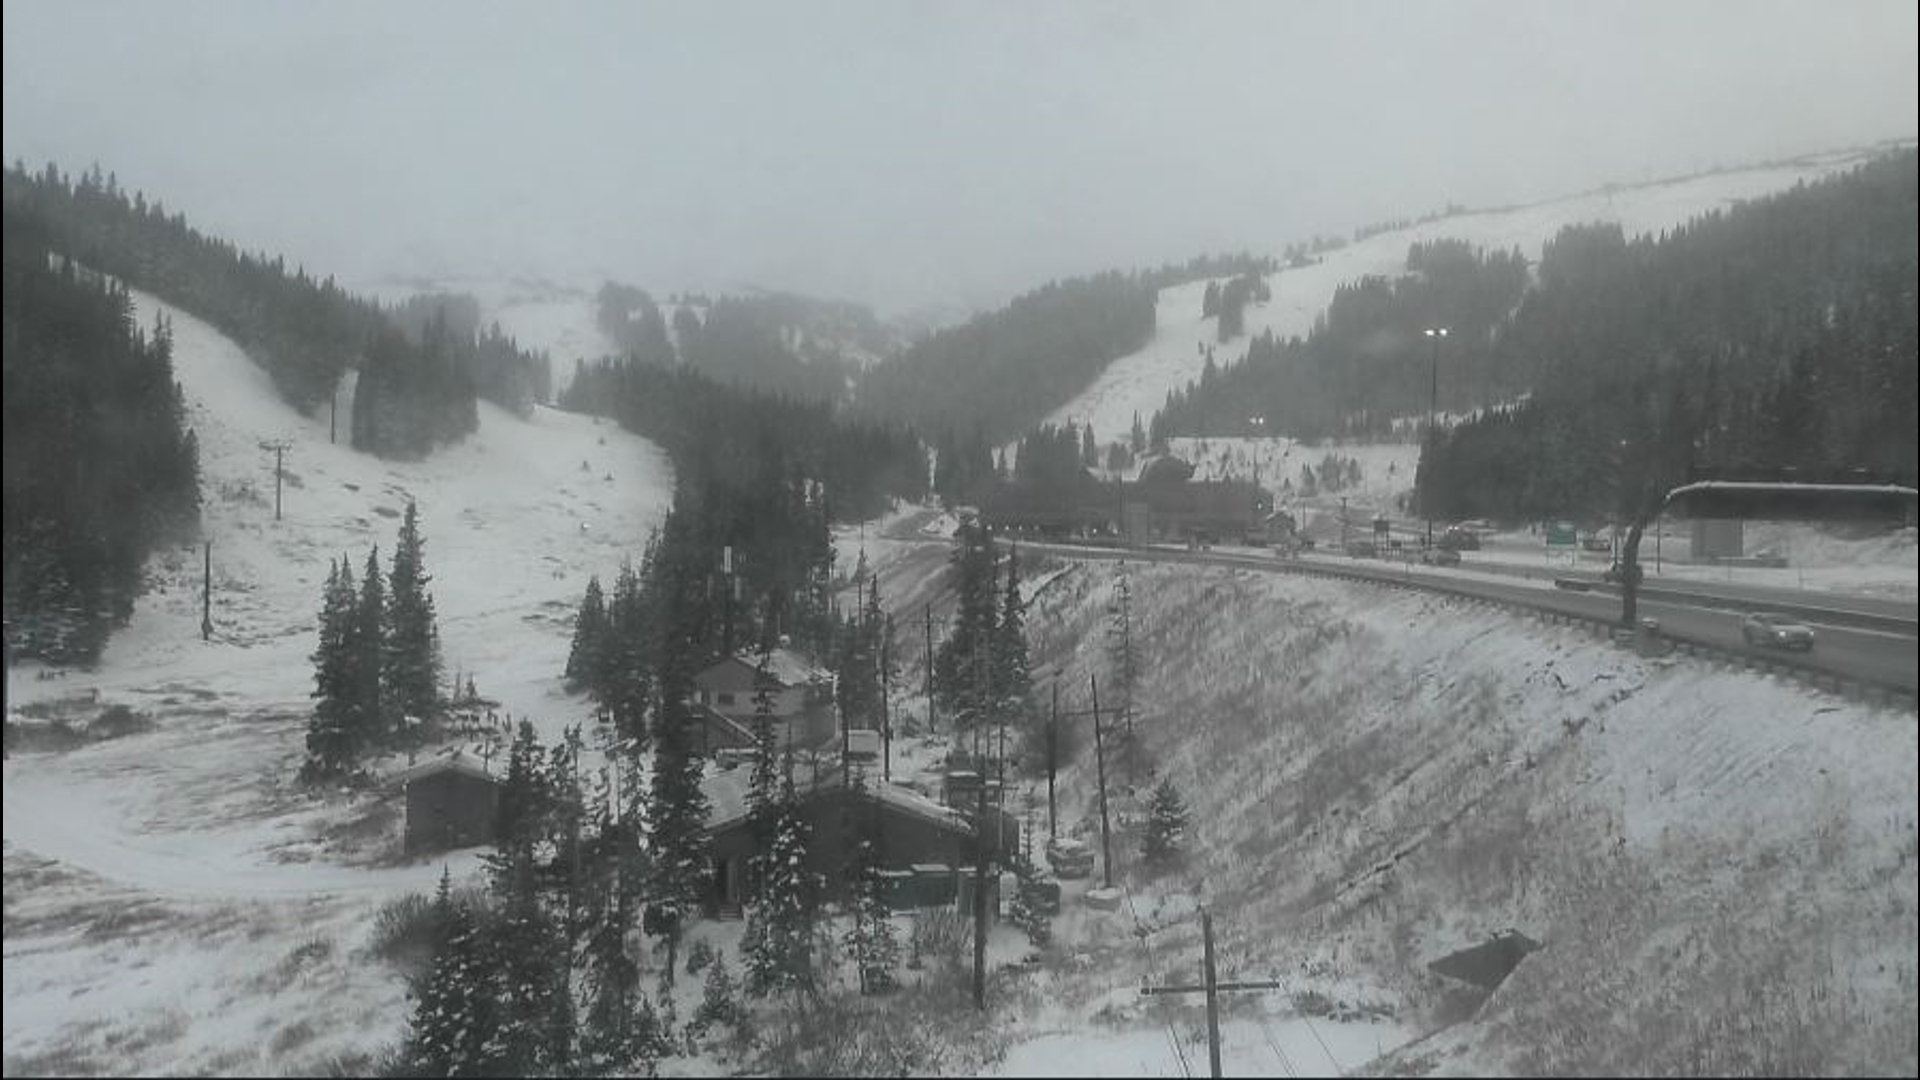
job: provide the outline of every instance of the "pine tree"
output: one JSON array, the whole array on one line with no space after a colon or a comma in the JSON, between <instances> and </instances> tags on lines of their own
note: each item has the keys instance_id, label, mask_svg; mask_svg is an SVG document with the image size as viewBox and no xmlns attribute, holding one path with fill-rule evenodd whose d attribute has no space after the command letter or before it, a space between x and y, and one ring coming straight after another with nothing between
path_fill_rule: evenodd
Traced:
<instances>
[{"instance_id":1,"label":"pine tree","mask_svg":"<svg viewBox=\"0 0 1920 1080\"><path fill-rule=\"evenodd\" d=\"M385 622L387 634L384 656L389 712L400 723L429 722L438 717L441 662L433 600L426 588L431 579L425 570L423 554L424 541L419 534L416 503L409 501L392 561Z\"/></svg>"},{"instance_id":2,"label":"pine tree","mask_svg":"<svg viewBox=\"0 0 1920 1080\"><path fill-rule=\"evenodd\" d=\"M702 1000L688 1026L697 1035L709 1031L715 1024L738 1028L746 1019L746 1013L738 999L738 987L724 955L720 955L708 966L703 985Z\"/></svg>"},{"instance_id":3,"label":"pine tree","mask_svg":"<svg viewBox=\"0 0 1920 1080\"><path fill-rule=\"evenodd\" d=\"M638 899L647 876L640 842L643 831L636 785L629 785L627 794L616 801L602 781L595 793L596 828L591 841L589 909L583 954L588 1000L581 1027L580 1070L591 1075L650 1074L652 1061L660 1055L650 1009L640 988L640 969L628 950L628 939L636 924Z\"/></svg>"},{"instance_id":4,"label":"pine tree","mask_svg":"<svg viewBox=\"0 0 1920 1080\"><path fill-rule=\"evenodd\" d=\"M935 655L934 687L948 700L950 712L963 727L974 727L986 721L991 699L991 684L982 682L980 675L990 671L997 607L995 558L991 539L979 525L970 523L961 527L960 546L952 558L958 574L957 590L959 595L957 616L950 633Z\"/></svg>"},{"instance_id":5,"label":"pine tree","mask_svg":"<svg viewBox=\"0 0 1920 1080\"><path fill-rule=\"evenodd\" d=\"M391 728L383 679L385 646L386 604L377 546L370 549L361 581L361 591L354 621L350 649L354 658L353 667L357 721L361 746L383 745Z\"/></svg>"},{"instance_id":6,"label":"pine tree","mask_svg":"<svg viewBox=\"0 0 1920 1080\"><path fill-rule=\"evenodd\" d=\"M1128 446L1132 455L1139 456L1147 450L1147 434L1141 423L1140 413L1136 410L1133 414Z\"/></svg>"},{"instance_id":7,"label":"pine tree","mask_svg":"<svg viewBox=\"0 0 1920 1080\"><path fill-rule=\"evenodd\" d=\"M1149 799L1148 818L1143 838L1144 861L1149 868L1161 870L1175 862L1182 851L1189 822L1189 813L1185 803L1170 777L1163 777L1154 788Z\"/></svg>"},{"instance_id":8,"label":"pine tree","mask_svg":"<svg viewBox=\"0 0 1920 1080\"><path fill-rule=\"evenodd\" d=\"M1043 879L1032 852L1034 797L1030 790L1026 795L1021 833L1021 849L1014 865L1017 884L1011 907L1010 920L1026 934L1030 943L1037 948L1044 948L1051 941L1051 918L1048 914L1046 900L1042 893Z\"/></svg>"},{"instance_id":9,"label":"pine tree","mask_svg":"<svg viewBox=\"0 0 1920 1080\"><path fill-rule=\"evenodd\" d=\"M897 982L895 972L900 962L899 948L886 895L887 880L881 875L877 806L865 782L864 770L855 770L846 805L854 820L845 823L845 835L856 839L846 875L852 925L843 938L847 955L855 967L862 994L877 994L893 988Z\"/></svg>"},{"instance_id":10,"label":"pine tree","mask_svg":"<svg viewBox=\"0 0 1920 1080\"><path fill-rule=\"evenodd\" d=\"M552 1075L564 1070L573 1059L575 1034L570 991L570 958L561 935L543 906L536 878L530 872L511 879L490 946L496 959L497 1013L486 1043L488 1057L510 1076Z\"/></svg>"},{"instance_id":11,"label":"pine tree","mask_svg":"<svg viewBox=\"0 0 1920 1080\"><path fill-rule=\"evenodd\" d=\"M543 766L541 748L531 723L523 720L509 749L506 775L501 788L496 816L496 850L483 857L489 868L493 890L496 894L505 895L515 892L523 880L532 880L535 870L535 848L547 835L550 810L549 778Z\"/></svg>"},{"instance_id":12,"label":"pine tree","mask_svg":"<svg viewBox=\"0 0 1920 1080\"><path fill-rule=\"evenodd\" d=\"M776 992L811 988L814 980L814 930L820 882L806 867L811 836L793 784L791 752L786 761L772 844L765 859L765 880L750 912L741 945L746 954L747 992L757 997Z\"/></svg>"},{"instance_id":13,"label":"pine tree","mask_svg":"<svg viewBox=\"0 0 1920 1080\"><path fill-rule=\"evenodd\" d=\"M631 752L642 753L652 744L646 721L653 679L650 662L656 629L649 617L641 576L629 564L623 563L608 612L608 635L594 682L596 695L610 713L616 734L628 743ZM655 542L651 540L642 564L643 570L653 565Z\"/></svg>"},{"instance_id":14,"label":"pine tree","mask_svg":"<svg viewBox=\"0 0 1920 1080\"><path fill-rule=\"evenodd\" d=\"M1131 776L1136 766L1137 749L1133 722L1135 693L1137 689L1140 665L1131 625L1131 589L1129 573L1125 561L1117 563L1108 610L1107 649L1113 684L1119 695L1113 709L1120 719L1121 756Z\"/></svg>"},{"instance_id":15,"label":"pine tree","mask_svg":"<svg viewBox=\"0 0 1920 1080\"><path fill-rule=\"evenodd\" d=\"M692 592L685 568L663 553L662 578L667 590L667 628L662 647L657 683L648 844L655 860L656 889L649 921L667 941L670 956L665 976L670 982L679 935L690 912L698 908L708 881L709 840L704 831L710 807L701 783L703 763L693 736L696 720L689 705L698 639L696 597Z\"/></svg>"},{"instance_id":16,"label":"pine tree","mask_svg":"<svg viewBox=\"0 0 1920 1080\"><path fill-rule=\"evenodd\" d=\"M606 652L612 645L607 611L600 584L596 576L591 576L576 616L575 628L564 675L568 689L587 688L599 693L599 675L604 669Z\"/></svg>"},{"instance_id":17,"label":"pine tree","mask_svg":"<svg viewBox=\"0 0 1920 1080\"><path fill-rule=\"evenodd\" d=\"M1029 655L1024 628L1024 603L1021 597L1016 549L1010 552L1007 562L1007 577L998 621L994 629L992 662L993 689L998 715L1017 721L1025 719L1032 688Z\"/></svg>"},{"instance_id":18,"label":"pine tree","mask_svg":"<svg viewBox=\"0 0 1920 1080\"><path fill-rule=\"evenodd\" d=\"M764 855L771 850L779 803L779 778L773 697L777 684L770 670L770 650L763 647L755 672L753 706L753 734L755 742L755 755L749 782L748 803L755 852L749 870L754 892L765 877Z\"/></svg>"},{"instance_id":19,"label":"pine tree","mask_svg":"<svg viewBox=\"0 0 1920 1080\"><path fill-rule=\"evenodd\" d=\"M407 1037L399 1057L401 1076L465 1076L500 1075L500 1067L488 1042L499 1017L498 989L483 931L466 903L450 901L444 875L442 889L436 900L436 911L443 920L445 940L435 952L428 972L417 980L409 995L416 1001Z\"/></svg>"},{"instance_id":20,"label":"pine tree","mask_svg":"<svg viewBox=\"0 0 1920 1080\"><path fill-rule=\"evenodd\" d=\"M311 658L314 665L315 688L311 696L317 699L309 720L306 742L307 757L301 771L302 779L310 782L338 777L351 771L361 751L360 732L355 721L353 674L353 658L349 650L356 601L350 568L344 559L330 568L319 623L319 643Z\"/></svg>"}]
</instances>

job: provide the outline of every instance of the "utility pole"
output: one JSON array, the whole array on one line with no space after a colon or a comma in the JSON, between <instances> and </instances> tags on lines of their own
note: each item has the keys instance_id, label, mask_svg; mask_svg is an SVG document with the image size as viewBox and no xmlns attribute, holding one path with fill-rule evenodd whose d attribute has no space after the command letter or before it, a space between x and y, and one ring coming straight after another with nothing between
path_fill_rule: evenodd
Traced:
<instances>
[{"instance_id":1,"label":"utility pole","mask_svg":"<svg viewBox=\"0 0 1920 1080\"><path fill-rule=\"evenodd\" d=\"M1100 720L1097 691L1097 677L1090 674L1090 684L1093 708L1094 727L1096 739L1096 757L1101 817L1104 887L1112 888L1112 865L1109 816L1102 730Z\"/></svg>"},{"instance_id":2,"label":"utility pole","mask_svg":"<svg viewBox=\"0 0 1920 1080\"><path fill-rule=\"evenodd\" d=\"M932 681L933 677L933 626L930 600L925 606L925 634L926 648L925 687L927 702L927 728L929 736L933 733L935 712L934 697Z\"/></svg>"},{"instance_id":3,"label":"utility pole","mask_svg":"<svg viewBox=\"0 0 1920 1080\"><path fill-rule=\"evenodd\" d=\"M1222 1076L1218 1019L1218 993L1214 945L1210 913L1202 907L1201 913L1203 934L1205 991L1209 1045L1210 1076L1216 1078Z\"/></svg>"},{"instance_id":4,"label":"utility pole","mask_svg":"<svg viewBox=\"0 0 1920 1080\"><path fill-rule=\"evenodd\" d=\"M1047 760L1049 841L1056 839L1055 787L1057 763L1057 729L1059 712L1058 707L1059 688L1056 678L1052 691L1052 701L1047 738Z\"/></svg>"},{"instance_id":5,"label":"utility pole","mask_svg":"<svg viewBox=\"0 0 1920 1080\"><path fill-rule=\"evenodd\" d=\"M336 382L330 395L329 440L331 445L336 443L338 394L339 388Z\"/></svg>"},{"instance_id":6,"label":"utility pole","mask_svg":"<svg viewBox=\"0 0 1920 1080\"><path fill-rule=\"evenodd\" d=\"M733 549L731 544L723 546L723 555L722 564L727 583L725 588L722 651L722 656L729 657L733 656L734 622L734 606L738 585L733 573Z\"/></svg>"},{"instance_id":7,"label":"utility pole","mask_svg":"<svg viewBox=\"0 0 1920 1080\"><path fill-rule=\"evenodd\" d=\"M985 939L987 930L986 877L985 813L987 807L984 780L984 776L978 788L975 824L975 855L973 901L974 907L974 941L973 992L976 1009L985 1012Z\"/></svg>"},{"instance_id":8,"label":"utility pole","mask_svg":"<svg viewBox=\"0 0 1920 1080\"><path fill-rule=\"evenodd\" d=\"M1343 495L1340 499L1341 512L1342 546L1342 553L1345 554L1349 541L1349 532L1347 508L1349 499Z\"/></svg>"},{"instance_id":9,"label":"utility pole","mask_svg":"<svg viewBox=\"0 0 1920 1080\"><path fill-rule=\"evenodd\" d=\"M284 476L283 459L285 451L291 447L290 441L282 439L262 442L258 445L263 449L274 451L275 457L275 521L282 521L282 481Z\"/></svg>"},{"instance_id":10,"label":"utility pole","mask_svg":"<svg viewBox=\"0 0 1920 1080\"><path fill-rule=\"evenodd\" d=\"M204 549L203 596L203 608L202 633L203 641L209 641L212 627L210 615L211 575L211 540L205 542Z\"/></svg>"},{"instance_id":11,"label":"utility pole","mask_svg":"<svg viewBox=\"0 0 1920 1080\"><path fill-rule=\"evenodd\" d=\"M1441 342L1449 333L1448 327L1427 327L1423 332L1432 343L1431 385L1430 404L1425 443L1423 445L1423 455L1435 442L1435 415L1437 411L1437 367ZM1431 499L1423 497L1421 508L1426 517L1426 546L1430 549L1433 544L1433 529L1432 512L1430 507Z\"/></svg>"},{"instance_id":12,"label":"utility pole","mask_svg":"<svg viewBox=\"0 0 1920 1080\"><path fill-rule=\"evenodd\" d=\"M882 623L882 637L879 653L879 674L883 751L883 782L890 782L890 761L892 736L890 720L889 681L891 634L892 623L890 614Z\"/></svg>"},{"instance_id":13,"label":"utility pole","mask_svg":"<svg viewBox=\"0 0 1920 1080\"><path fill-rule=\"evenodd\" d=\"M1266 980L1219 982L1216 972L1211 917L1209 912L1203 907L1201 913L1203 940L1203 983L1154 987L1142 986L1141 995L1158 995L1204 993L1206 997L1208 1022L1210 1076L1216 1078L1222 1077L1218 1023L1218 994L1223 991L1248 991L1280 989L1281 983L1277 980Z\"/></svg>"}]
</instances>

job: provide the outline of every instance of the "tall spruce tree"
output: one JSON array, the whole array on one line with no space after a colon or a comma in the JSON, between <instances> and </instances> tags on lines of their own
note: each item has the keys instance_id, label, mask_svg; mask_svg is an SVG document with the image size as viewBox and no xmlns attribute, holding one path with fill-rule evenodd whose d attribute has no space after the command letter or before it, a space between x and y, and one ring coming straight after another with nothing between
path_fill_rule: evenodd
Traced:
<instances>
[{"instance_id":1,"label":"tall spruce tree","mask_svg":"<svg viewBox=\"0 0 1920 1080\"><path fill-rule=\"evenodd\" d=\"M1143 836L1144 863L1153 870L1163 870L1174 863L1182 851L1189 824L1189 813L1185 802L1170 777L1163 776L1153 789L1149 799L1148 818Z\"/></svg>"},{"instance_id":2,"label":"tall spruce tree","mask_svg":"<svg viewBox=\"0 0 1920 1080\"><path fill-rule=\"evenodd\" d=\"M877 799L867 786L864 768L853 770L849 795L844 804L853 820L846 823L844 835L854 838L854 847L845 876L851 925L843 938L846 954L856 969L862 994L878 994L897 985L896 972L900 961L899 946L886 896L887 880L882 876L880 822Z\"/></svg>"},{"instance_id":3,"label":"tall spruce tree","mask_svg":"<svg viewBox=\"0 0 1920 1080\"><path fill-rule=\"evenodd\" d=\"M1037 948L1045 947L1051 941L1051 920L1043 891L1044 883L1038 865L1033 856L1033 836L1036 799L1030 789L1024 796L1020 848L1014 866L1017 882L1009 919L1026 934L1031 945Z\"/></svg>"},{"instance_id":4,"label":"tall spruce tree","mask_svg":"<svg viewBox=\"0 0 1920 1080\"><path fill-rule=\"evenodd\" d=\"M763 647L755 670L753 706L753 735L755 743L755 755L749 781L748 803L754 847L749 868L752 891L756 893L765 876L765 856L771 850L779 800L778 750L775 730L774 695L778 685L770 670L771 657L769 648Z\"/></svg>"},{"instance_id":5,"label":"tall spruce tree","mask_svg":"<svg viewBox=\"0 0 1920 1080\"><path fill-rule=\"evenodd\" d=\"M999 714L1003 719L1021 724L1026 719L1032 687L1029 654L1024 627L1025 606L1021 596L1016 549L1008 555L1006 581L999 618L994 630L992 659L995 697Z\"/></svg>"},{"instance_id":6,"label":"tall spruce tree","mask_svg":"<svg viewBox=\"0 0 1920 1080\"><path fill-rule=\"evenodd\" d=\"M392 728L384 686L386 603L377 545L369 551L361 582L361 589L349 647L352 654L357 721L362 746L384 745Z\"/></svg>"},{"instance_id":7,"label":"tall spruce tree","mask_svg":"<svg viewBox=\"0 0 1920 1080\"><path fill-rule=\"evenodd\" d=\"M975 730L988 716L992 693L990 681L981 677L991 670L991 652L997 620L996 569L991 537L976 523L969 522L960 529L960 546L952 558L957 572L958 603L955 621L935 657L935 686L949 702L949 713L964 730Z\"/></svg>"},{"instance_id":8,"label":"tall spruce tree","mask_svg":"<svg viewBox=\"0 0 1920 1080\"><path fill-rule=\"evenodd\" d=\"M598 695L601 690L599 677L605 666L605 654L613 644L606 605L597 576L591 576L576 616L574 633L564 674L565 683L571 689L587 689Z\"/></svg>"},{"instance_id":9,"label":"tall spruce tree","mask_svg":"<svg viewBox=\"0 0 1920 1080\"><path fill-rule=\"evenodd\" d=\"M755 996L808 989L814 985L814 934L820 885L818 877L806 867L812 837L794 786L791 751L787 752L772 842L764 865L765 879L743 935L748 992Z\"/></svg>"},{"instance_id":10,"label":"tall spruce tree","mask_svg":"<svg viewBox=\"0 0 1920 1080\"><path fill-rule=\"evenodd\" d=\"M688 585L683 563L663 557L661 574L668 591L667 620L658 672L650 806L650 847L656 864L652 924L667 941L670 961L664 978L671 982L680 933L701 901L708 878L709 842L704 830L711 806L701 784L703 764L696 739L697 719L690 704L698 646L697 627L699 598Z\"/></svg>"},{"instance_id":11,"label":"tall spruce tree","mask_svg":"<svg viewBox=\"0 0 1920 1080\"><path fill-rule=\"evenodd\" d=\"M656 645L657 630L650 616L642 576L629 564L623 562L608 613L608 639L601 653L596 684L598 698L610 714L617 736L626 741L632 753L644 752L652 743L646 720L652 696L653 674L651 661ZM654 556L652 543L642 563L642 571L650 567Z\"/></svg>"},{"instance_id":12,"label":"tall spruce tree","mask_svg":"<svg viewBox=\"0 0 1920 1080\"><path fill-rule=\"evenodd\" d=\"M433 600L426 587L431 579L424 568L424 539L419 535L416 504L409 500L392 560L385 621L387 634L384 656L389 712L396 721L432 722L439 714L440 649Z\"/></svg>"},{"instance_id":13,"label":"tall spruce tree","mask_svg":"<svg viewBox=\"0 0 1920 1080\"><path fill-rule=\"evenodd\" d=\"M311 696L316 700L310 717L306 741L307 757L300 773L309 782L336 778L351 771L361 751L360 732L356 717L353 659L350 648L356 602L350 567L344 558L330 567L319 622L319 643L312 657L315 686Z\"/></svg>"},{"instance_id":14,"label":"tall spruce tree","mask_svg":"<svg viewBox=\"0 0 1920 1080\"><path fill-rule=\"evenodd\" d=\"M444 926L445 942L437 948L427 973L417 980L410 994L416 1004L398 1062L400 1075L423 1077L509 1075L490 1043L500 1015L497 980L484 931L468 905L449 899L444 883L435 905Z\"/></svg>"}]
</instances>

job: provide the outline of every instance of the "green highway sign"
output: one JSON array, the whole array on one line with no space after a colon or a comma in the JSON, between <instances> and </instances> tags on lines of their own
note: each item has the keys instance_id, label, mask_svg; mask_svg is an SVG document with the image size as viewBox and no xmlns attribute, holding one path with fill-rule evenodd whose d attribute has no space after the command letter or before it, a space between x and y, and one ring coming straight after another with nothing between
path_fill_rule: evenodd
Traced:
<instances>
[{"instance_id":1,"label":"green highway sign","mask_svg":"<svg viewBox=\"0 0 1920 1080\"><path fill-rule=\"evenodd\" d=\"M1550 522L1546 527L1546 545L1550 547L1557 547L1562 546L1571 547L1576 544L1577 536L1577 531L1574 523L1563 521Z\"/></svg>"}]
</instances>

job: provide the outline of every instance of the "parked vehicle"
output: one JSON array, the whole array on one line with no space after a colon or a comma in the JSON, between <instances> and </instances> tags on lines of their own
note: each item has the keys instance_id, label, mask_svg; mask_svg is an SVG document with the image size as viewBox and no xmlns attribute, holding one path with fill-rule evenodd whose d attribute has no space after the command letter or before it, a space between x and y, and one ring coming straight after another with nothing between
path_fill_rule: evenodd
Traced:
<instances>
[{"instance_id":1,"label":"parked vehicle","mask_svg":"<svg viewBox=\"0 0 1920 1080\"><path fill-rule=\"evenodd\" d=\"M1743 637L1750 646L1768 647L1811 651L1815 642L1815 633L1810 626L1784 613L1772 612L1755 612L1747 615L1742 622Z\"/></svg>"},{"instance_id":2,"label":"parked vehicle","mask_svg":"<svg viewBox=\"0 0 1920 1080\"><path fill-rule=\"evenodd\" d=\"M1606 553L1612 551L1612 545L1609 537L1602 533L1594 532L1587 535L1582 542L1583 548L1590 552Z\"/></svg>"},{"instance_id":3,"label":"parked vehicle","mask_svg":"<svg viewBox=\"0 0 1920 1080\"><path fill-rule=\"evenodd\" d=\"M1481 546L1479 535L1472 529L1462 525L1456 525L1447 527L1437 542L1437 546L1456 551L1464 550L1477 551Z\"/></svg>"},{"instance_id":4,"label":"parked vehicle","mask_svg":"<svg viewBox=\"0 0 1920 1080\"><path fill-rule=\"evenodd\" d=\"M1346 553L1349 557L1358 558L1373 558L1378 556L1377 548L1372 540L1350 540L1346 545Z\"/></svg>"},{"instance_id":5,"label":"parked vehicle","mask_svg":"<svg viewBox=\"0 0 1920 1080\"><path fill-rule=\"evenodd\" d=\"M1421 553L1421 561L1427 565L1448 566L1458 566L1461 562L1461 556L1455 549L1437 546L1425 549Z\"/></svg>"},{"instance_id":6,"label":"parked vehicle","mask_svg":"<svg viewBox=\"0 0 1920 1080\"><path fill-rule=\"evenodd\" d=\"M1092 872L1094 861L1093 853L1087 844L1077 839L1062 837L1049 842L1046 852L1048 862L1056 877L1063 879L1075 879L1088 877Z\"/></svg>"}]
</instances>

